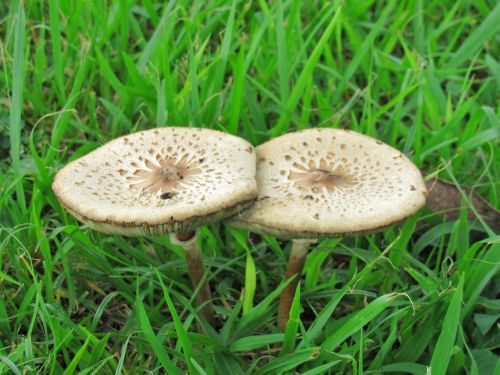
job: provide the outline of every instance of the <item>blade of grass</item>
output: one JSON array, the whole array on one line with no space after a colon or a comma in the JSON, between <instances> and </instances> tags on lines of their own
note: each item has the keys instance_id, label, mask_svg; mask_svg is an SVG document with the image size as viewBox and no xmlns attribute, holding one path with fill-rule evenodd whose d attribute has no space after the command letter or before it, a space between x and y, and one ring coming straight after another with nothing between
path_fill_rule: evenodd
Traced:
<instances>
[{"instance_id":1,"label":"blade of grass","mask_svg":"<svg viewBox=\"0 0 500 375\"><path fill-rule=\"evenodd\" d=\"M476 304L480 295L493 278L494 279L500 270L500 243L495 243L494 244L492 239L491 247L486 247L482 255L477 262L474 262L472 267L468 267L465 272L467 276L467 284L464 289L465 289L464 293L467 301L463 309L463 317L468 315Z\"/></svg>"},{"instance_id":2,"label":"blade of grass","mask_svg":"<svg viewBox=\"0 0 500 375\"><path fill-rule=\"evenodd\" d=\"M218 375L242 375L243 371L238 363L235 358L234 355L222 352L214 352L212 356L212 360L214 364L216 371L215 373Z\"/></svg>"},{"instance_id":3,"label":"blade of grass","mask_svg":"<svg viewBox=\"0 0 500 375\"><path fill-rule=\"evenodd\" d=\"M78 365L83 356L90 341L91 336L89 335L84 343L75 355L66 369L63 374L64 375L71 375L75 372L76 368Z\"/></svg>"},{"instance_id":4,"label":"blade of grass","mask_svg":"<svg viewBox=\"0 0 500 375\"><path fill-rule=\"evenodd\" d=\"M274 374L282 373L290 370L295 369L300 365L306 362L314 360L320 353L321 349L316 347L305 349L284 356L279 358L263 366L255 372L255 375Z\"/></svg>"},{"instance_id":5,"label":"blade of grass","mask_svg":"<svg viewBox=\"0 0 500 375\"><path fill-rule=\"evenodd\" d=\"M22 375L21 371L19 369L11 359L5 356L1 355L0 356L0 361L4 362L10 369L15 375Z\"/></svg>"},{"instance_id":6,"label":"blade of grass","mask_svg":"<svg viewBox=\"0 0 500 375\"><path fill-rule=\"evenodd\" d=\"M496 127L491 128L483 131L466 140L461 146L464 152L467 152L480 146L486 142L497 140L500 138L500 124L497 124Z\"/></svg>"},{"instance_id":7,"label":"blade of grass","mask_svg":"<svg viewBox=\"0 0 500 375\"><path fill-rule=\"evenodd\" d=\"M247 254L246 258L245 279L245 286L243 298L243 302L242 315L246 315L253 307L253 301L255 293L256 287L256 270L255 263L253 259L252 255L248 248L246 248Z\"/></svg>"},{"instance_id":8,"label":"blade of grass","mask_svg":"<svg viewBox=\"0 0 500 375\"><path fill-rule=\"evenodd\" d=\"M268 316L269 318L271 312L269 308L274 299L278 298L278 297L286 286L293 280L289 279L279 285L276 289L257 305L250 310L246 315L241 318L239 322L237 322L235 330L235 334L239 337L246 333L250 330L254 331L267 322L264 317Z\"/></svg>"},{"instance_id":9,"label":"blade of grass","mask_svg":"<svg viewBox=\"0 0 500 375\"><path fill-rule=\"evenodd\" d=\"M184 327L172 301L170 295L167 290L157 268L154 268L158 280L159 280L163 293L166 302L173 319L176 332L184 352L185 362L188 367L190 373L196 374L196 372L193 367L192 361L195 357L191 341Z\"/></svg>"},{"instance_id":10,"label":"blade of grass","mask_svg":"<svg viewBox=\"0 0 500 375\"><path fill-rule=\"evenodd\" d=\"M322 343L321 346L324 350L332 351L345 340L371 321L378 315L390 306L398 294L387 294L376 299L349 319L337 330Z\"/></svg>"},{"instance_id":11,"label":"blade of grass","mask_svg":"<svg viewBox=\"0 0 500 375\"><path fill-rule=\"evenodd\" d=\"M111 301L114 298L120 295L121 294L117 291L113 291L104 297L99 305L95 311L95 313L91 323L90 328L93 332L96 329L104 312L107 306Z\"/></svg>"},{"instance_id":12,"label":"blade of grass","mask_svg":"<svg viewBox=\"0 0 500 375\"><path fill-rule=\"evenodd\" d=\"M368 370L374 370L380 368L385 358L392 350L393 346L398 334L398 323L400 319L399 315L392 318L390 325L390 329L389 334L384 341L382 345L378 351L375 357L371 362Z\"/></svg>"},{"instance_id":13,"label":"blade of grass","mask_svg":"<svg viewBox=\"0 0 500 375\"><path fill-rule=\"evenodd\" d=\"M139 323L141 330L147 341L151 346L160 363L167 372L167 373L172 374L180 375L183 373L173 364L174 362L169 358L168 354L154 333L149 320L145 309L141 299L137 298L136 301L137 312Z\"/></svg>"},{"instance_id":14,"label":"blade of grass","mask_svg":"<svg viewBox=\"0 0 500 375\"><path fill-rule=\"evenodd\" d=\"M382 29L386 22L393 9L395 4L395 0L391 0L385 7L374 26L373 26L368 34L365 38L358 52L353 59L347 68L343 76L343 81L339 85L336 91L335 96L336 99L340 98L344 91L347 81L349 81L357 70L361 63L365 60L365 56L373 46L375 38L382 32Z\"/></svg>"},{"instance_id":15,"label":"blade of grass","mask_svg":"<svg viewBox=\"0 0 500 375\"><path fill-rule=\"evenodd\" d=\"M98 363L102 356L105 355L105 350L110 336L110 332L104 335L104 336L94 347L91 352L89 358L89 362L90 364L94 364Z\"/></svg>"},{"instance_id":16,"label":"blade of grass","mask_svg":"<svg viewBox=\"0 0 500 375\"><path fill-rule=\"evenodd\" d=\"M137 63L137 67L140 72L143 72L146 66L150 59L152 54L160 41L166 37L162 33L163 29L166 24L174 6L176 3L176 1L170 1L167 5L158 25L149 41L147 43Z\"/></svg>"},{"instance_id":17,"label":"blade of grass","mask_svg":"<svg viewBox=\"0 0 500 375\"><path fill-rule=\"evenodd\" d=\"M0 271L0 280L4 280L13 284L18 285L16 286L20 286L23 285L10 276Z\"/></svg>"},{"instance_id":18,"label":"blade of grass","mask_svg":"<svg viewBox=\"0 0 500 375\"><path fill-rule=\"evenodd\" d=\"M434 350L430 365L431 370L433 375L438 375L445 374L451 357L459 324L463 291L464 280L464 276L462 275L457 288L452 297L448 309L444 318L441 332Z\"/></svg>"},{"instance_id":19,"label":"blade of grass","mask_svg":"<svg viewBox=\"0 0 500 375\"><path fill-rule=\"evenodd\" d=\"M300 310L301 306L300 301L300 284L298 284L292 303L290 311L289 319L286 325L285 329L285 333L283 341L283 345L279 355L281 357L291 353L294 349L297 336L298 329L300 322Z\"/></svg>"},{"instance_id":20,"label":"blade of grass","mask_svg":"<svg viewBox=\"0 0 500 375\"><path fill-rule=\"evenodd\" d=\"M157 124L155 124L159 127L167 126L168 116L168 112L166 107L165 94L165 80L161 80L161 81L158 86L157 93Z\"/></svg>"},{"instance_id":21,"label":"blade of grass","mask_svg":"<svg viewBox=\"0 0 500 375\"><path fill-rule=\"evenodd\" d=\"M336 5L337 9L335 13L307 61L297 80L297 82L290 95L281 114L277 123L273 128L271 132L272 137L275 137L283 133L287 132L290 127L289 120L303 93L307 84L311 78L312 73L318 62L323 50L327 44L334 29L342 9L342 5L339 1Z\"/></svg>"},{"instance_id":22,"label":"blade of grass","mask_svg":"<svg viewBox=\"0 0 500 375\"><path fill-rule=\"evenodd\" d=\"M276 28L277 51L278 59L278 69L280 92L280 98L282 103L286 103L288 99L289 91L289 76L288 69L287 46L285 38L285 24L283 14L283 4L282 0L277 1L277 20L275 28Z\"/></svg>"},{"instance_id":23,"label":"blade of grass","mask_svg":"<svg viewBox=\"0 0 500 375\"><path fill-rule=\"evenodd\" d=\"M244 63L245 51L246 43L242 43L239 52L237 61L235 66L233 75L234 79L233 89L232 93L230 114L228 130L231 134L238 134L238 128L243 99L244 89L244 81L246 73Z\"/></svg>"},{"instance_id":24,"label":"blade of grass","mask_svg":"<svg viewBox=\"0 0 500 375\"><path fill-rule=\"evenodd\" d=\"M74 108L82 88L87 77L88 71L90 68L92 59L88 53L83 53L74 82L72 89L68 98L64 105L64 107L59 113L55 122L51 136L50 146L46 160L50 161L54 160L56 155L60 154L60 144L67 130L70 118L74 111L73 108Z\"/></svg>"},{"instance_id":25,"label":"blade of grass","mask_svg":"<svg viewBox=\"0 0 500 375\"><path fill-rule=\"evenodd\" d=\"M250 351L270 345L283 341L284 334L280 333L273 334L249 336L241 338L233 342L229 347L232 352L243 351Z\"/></svg>"},{"instance_id":26,"label":"blade of grass","mask_svg":"<svg viewBox=\"0 0 500 375\"><path fill-rule=\"evenodd\" d=\"M132 334L130 334L126 339L123 344L121 350L121 352L118 364L116 368L115 375L119 375L123 373L122 372L129 343L131 338L132 338Z\"/></svg>"},{"instance_id":27,"label":"blade of grass","mask_svg":"<svg viewBox=\"0 0 500 375\"><path fill-rule=\"evenodd\" d=\"M207 116L205 119L207 123L211 124L215 123L217 116L217 110L220 104L221 100L220 92L224 81L224 77L227 62L231 48L232 37L234 29L235 21L236 6L237 0L232 0L231 6L227 22L225 26L224 36L218 57L218 61L214 68L215 70L209 88L209 96L217 95L216 99L211 102L207 108Z\"/></svg>"},{"instance_id":28,"label":"blade of grass","mask_svg":"<svg viewBox=\"0 0 500 375\"><path fill-rule=\"evenodd\" d=\"M54 66L55 74L55 81L57 89L58 94L64 102L66 100L63 79L62 49L61 44L60 21L58 12L60 8L59 0L49 0L49 18L50 32L52 47L52 58Z\"/></svg>"},{"instance_id":29,"label":"blade of grass","mask_svg":"<svg viewBox=\"0 0 500 375\"><path fill-rule=\"evenodd\" d=\"M206 371L202 368L194 358L192 358L191 361L194 367L196 368L197 372L201 375L207 375ZM194 371L193 374L195 374Z\"/></svg>"},{"instance_id":30,"label":"blade of grass","mask_svg":"<svg viewBox=\"0 0 500 375\"><path fill-rule=\"evenodd\" d=\"M23 126L21 117L23 105L24 72L25 34L25 16L23 2L17 2L17 8L15 14L14 49L14 57L12 75L12 93L10 109L9 127L10 143L10 153L12 161L12 168L15 175L20 175L20 158L21 134ZM16 185L16 195L17 201L22 210L26 209L26 204L22 180Z\"/></svg>"},{"instance_id":31,"label":"blade of grass","mask_svg":"<svg viewBox=\"0 0 500 375\"><path fill-rule=\"evenodd\" d=\"M400 238L398 236L392 243L388 245L378 257L366 265L361 272L350 279L337 294L321 311L312 323L305 336L298 346L299 349L305 346L307 341L312 342L318 337L332 315L337 305L347 292L356 282L364 277L374 267L376 263L390 251Z\"/></svg>"},{"instance_id":32,"label":"blade of grass","mask_svg":"<svg viewBox=\"0 0 500 375\"><path fill-rule=\"evenodd\" d=\"M385 372L392 372L407 373L415 375L424 375L422 374L430 375L428 372L428 368L424 365L416 363L411 363L406 362L402 363L395 363L386 365L379 369Z\"/></svg>"},{"instance_id":33,"label":"blade of grass","mask_svg":"<svg viewBox=\"0 0 500 375\"><path fill-rule=\"evenodd\" d=\"M314 368L309 370L302 373L302 375L320 375L332 373L327 371L328 370L332 367L341 362L341 360L335 360L320 366Z\"/></svg>"},{"instance_id":34,"label":"blade of grass","mask_svg":"<svg viewBox=\"0 0 500 375\"><path fill-rule=\"evenodd\" d=\"M467 60L473 57L479 49L483 47L487 41L495 35L500 28L500 22L497 21L500 19L500 2L495 7L482 22L467 38L460 46L458 50L450 59L446 65L446 69L453 69L458 67Z\"/></svg>"}]
</instances>

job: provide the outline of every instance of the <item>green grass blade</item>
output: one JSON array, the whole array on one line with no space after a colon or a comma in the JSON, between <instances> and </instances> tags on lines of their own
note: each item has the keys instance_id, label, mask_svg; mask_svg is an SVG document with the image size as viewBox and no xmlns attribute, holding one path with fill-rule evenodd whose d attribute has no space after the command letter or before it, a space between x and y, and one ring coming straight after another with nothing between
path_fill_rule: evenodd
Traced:
<instances>
[{"instance_id":1,"label":"green grass blade","mask_svg":"<svg viewBox=\"0 0 500 375\"><path fill-rule=\"evenodd\" d=\"M22 115L23 105L24 72L25 34L25 15L23 2L17 2L17 8L15 14L14 55L12 75L12 82L13 80L9 122L10 148L10 152L12 163L13 174L20 175L20 160L21 134L23 126L21 115ZM19 204L23 209L26 205L22 181L16 185L16 196Z\"/></svg>"},{"instance_id":2,"label":"green grass blade","mask_svg":"<svg viewBox=\"0 0 500 375\"><path fill-rule=\"evenodd\" d=\"M115 291L114 291L105 296L95 311L94 317L93 318L90 327L91 330L95 330L107 306L111 301L113 299L118 296L119 296L119 292Z\"/></svg>"},{"instance_id":3,"label":"green grass blade","mask_svg":"<svg viewBox=\"0 0 500 375\"><path fill-rule=\"evenodd\" d=\"M20 286L23 285L16 280L10 276L0 271L0 280L6 280L4 281L9 282L16 285Z\"/></svg>"},{"instance_id":4,"label":"green grass blade","mask_svg":"<svg viewBox=\"0 0 500 375\"><path fill-rule=\"evenodd\" d=\"M337 9L335 13L307 61L297 80L297 82L290 95L276 125L272 128L271 135L274 137L282 133L287 132L290 126L289 120L303 93L309 80L311 79L311 75L316 66L325 46L326 46L335 27L342 10L340 3L336 3Z\"/></svg>"},{"instance_id":5,"label":"green grass blade","mask_svg":"<svg viewBox=\"0 0 500 375\"><path fill-rule=\"evenodd\" d=\"M469 35L465 41L461 43L460 47L456 53L452 56L446 65L446 69L453 69L458 67L467 60L473 57L477 52L491 38L500 30L500 22L497 21L500 19L500 2L495 7L474 31Z\"/></svg>"},{"instance_id":6,"label":"green grass blade","mask_svg":"<svg viewBox=\"0 0 500 375\"><path fill-rule=\"evenodd\" d=\"M56 79L55 80L59 95L61 95L62 99L65 100L65 93L63 81L63 69L61 40L60 25L59 15L60 5L58 0L49 0L49 17L50 31L52 47L52 56L54 67Z\"/></svg>"},{"instance_id":7,"label":"green grass blade","mask_svg":"<svg viewBox=\"0 0 500 375\"><path fill-rule=\"evenodd\" d=\"M157 93L157 116L156 114L157 121L156 126L160 127L167 126L168 116L168 112L166 107L165 92L165 80L160 80L162 81L158 84Z\"/></svg>"},{"instance_id":8,"label":"green grass blade","mask_svg":"<svg viewBox=\"0 0 500 375\"><path fill-rule=\"evenodd\" d=\"M285 38L285 24L283 16L283 4L282 0L279 0L277 3L276 31L278 63L278 69L280 92L280 98L282 103L286 103L288 98L289 92L289 76L288 69L287 46Z\"/></svg>"},{"instance_id":9,"label":"green grass blade","mask_svg":"<svg viewBox=\"0 0 500 375\"><path fill-rule=\"evenodd\" d=\"M176 1L170 1L166 7L161 18L159 23L150 39L147 43L137 63L137 67L140 72L143 72L153 53L157 46L160 42L164 36L162 32L171 14Z\"/></svg>"},{"instance_id":10,"label":"green grass blade","mask_svg":"<svg viewBox=\"0 0 500 375\"><path fill-rule=\"evenodd\" d=\"M376 23L371 29L368 35L364 39L362 44L359 49L354 58L351 62L343 75L343 80L336 91L336 98L339 98L344 91L345 83L349 81L358 69L360 65L365 59L366 55L372 47L374 43L375 38L382 32L382 29L391 13L393 8L395 4L395 0L392 0L387 4L382 12L378 18Z\"/></svg>"},{"instance_id":11,"label":"green grass blade","mask_svg":"<svg viewBox=\"0 0 500 375\"><path fill-rule=\"evenodd\" d=\"M447 311L443 321L443 326L431 359L430 366L433 375L445 375L451 357L460 320L461 307L463 292L464 278L462 275L458 286L452 297Z\"/></svg>"},{"instance_id":12,"label":"green grass blade","mask_svg":"<svg viewBox=\"0 0 500 375\"><path fill-rule=\"evenodd\" d=\"M481 257L479 262L473 262L473 265L464 270L467 276L467 284L464 288L464 294L466 302L462 312L464 317L468 315L476 304L479 297L491 280L494 279L500 270L500 243L491 243L491 247L486 247Z\"/></svg>"},{"instance_id":13,"label":"green grass blade","mask_svg":"<svg viewBox=\"0 0 500 375\"><path fill-rule=\"evenodd\" d=\"M393 301L398 295L396 294L387 294L389 295L384 295L374 300L364 308L354 315L346 322L332 335L327 338L321 345L322 348L329 351L332 351L339 345L349 337L362 328L391 305Z\"/></svg>"},{"instance_id":14,"label":"green grass blade","mask_svg":"<svg viewBox=\"0 0 500 375\"><path fill-rule=\"evenodd\" d=\"M192 344L179 316L173 303L166 287L165 286L161 276L159 273L158 269L154 269L161 286L166 303L171 314L174 322L175 329L184 352L185 362L189 369L191 373L196 373L194 370L191 359L194 359L195 357Z\"/></svg>"},{"instance_id":15,"label":"green grass blade","mask_svg":"<svg viewBox=\"0 0 500 375\"><path fill-rule=\"evenodd\" d=\"M232 352L243 351L249 351L257 349L271 345L283 341L284 334L280 333L275 333L277 334L273 334L250 336L244 337L237 340L232 343L229 348Z\"/></svg>"},{"instance_id":16,"label":"green grass blade","mask_svg":"<svg viewBox=\"0 0 500 375\"><path fill-rule=\"evenodd\" d=\"M301 374L304 375L320 375L332 373L326 371L328 370L342 361L340 360L335 360L322 365L318 366L306 371Z\"/></svg>"},{"instance_id":17,"label":"green grass blade","mask_svg":"<svg viewBox=\"0 0 500 375\"><path fill-rule=\"evenodd\" d=\"M298 284L295 293L292 303L290 311L289 319L286 325L282 348L279 355L281 357L288 354L292 353L294 348L297 337L298 328L300 323L300 311L301 307L300 300L300 284Z\"/></svg>"},{"instance_id":18,"label":"green grass blade","mask_svg":"<svg viewBox=\"0 0 500 375\"><path fill-rule=\"evenodd\" d=\"M153 331L145 309L143 304L141 300L137 297L136 302L137 313L140 327L145 338L152 348L159 361L165 370L170 374L183 374L180 370L174 366L173 361L169 358L168 354Z\"/></svg>"},{"instance_id":19,"label":"green grass blade","mask_svg":"<svg viewBox=\"0 0 500 375\"><path fill-rule=\"evenodd\" d=\"M4 362L10 369L15 375L22 375L22 373L12 360L6 356L0 355L0 361Z\"/></svg>"},{"instance_id":20,"label":"green grass blade","mask_svg":"<svg viewBox=\"0 0 500 375\"><path fill-rule=\"evenodd\" d=\"M237 61L233 70L234 81L233 86L231 101L231 105L228 130L232 134L238 134L238 129L243 99L244 89L244 81L246 73L244 63L245 51L246 43L242 43L239 52Z\"/></svg>"},{"instance_id":21,"label":"green grass blade","mask_svg":"<svg viewBox=\"0 0 500 375\"><path fill-rule=\"evenodd\" d=\"M226 353L220 352L214 352L212 356L212 360L216 371L215 374L219 375L237 375L244 374L234 355Z\"/></svg>"},{"instance_id":22,"label":"green grass blade","mask_svg":"<svg viewBox=\"0 0 500 375\"><path fill-rule=\"evenodd\" d=\"M197 372L201 375L207 375L207 373L198 363L194 358L191 358L192 365L193 365ZM196 374L196 372L191 372L194 374Z\"/></svg>"},{"instance_id":23,"label":"green grass blade","mask_svg":"<svg viewBox=\"0 0 500 375\"><path fill-rule=\"evenodd\" d=\"M424 365L416 363L394 363L383 366L380 370L388 373L392 372L401 373L408 373L414 375L432 375L428 373L428 368Z\"/></svg>"},{"instance_id":24,"label":"green grass blade","mask_svg":"<svg viewBox=\"0 0 500 375\"><path fill-rule=\"evenodd\" d=\"M243 300L242 315L246 315L253 307L253 303L256 287L256 267L251 252L247 249L246 265L245 272L245 287L243 296Z\"/></svg>"},{"instance_id":25,"label":"green grass blade","mask_svg":"<svg viewBox=\"0 0 500 375\"><path fill-rule=\"evenodd\" d=\"M291 281L290 279L283 283L265 298L259 304L254 307L245 315L244 315L236 325L235 331L241 334L248 331L252 331L261 325L265 324L264 316L265 317L270 315L269 307L273 301L278 298L282 291Z\"/></svg>"},{"instance_id":26,"label":"green grass blade","mask_svg":"<svg viewBox=\"0 0 500 375\"><path fill-rule=\"evenodd\" d=\"M115 375L121 375L123 369L126 356L129 343L133 335L129 335L124 342L121 349L121 352L118 364L116 368Z\"/></svg>"},{"instance_id":27,"label":"green grass blade","mask_svg":"<svg viewBox=\"0 0 500 375\"><path fill-rule=\"evenodd\" d=\"M315 359L320 353L320 348L314 347L312 348L304 349L285 356L279 358L263 366L255 372L255 375L274 374L282 373L290 370L295 369L300 365L307 362Z\"/></svg>"},{"instance_id":28,"label":"green grass blade","mask_svg":"<svg viewBox=\"0 0 500 375\"><path fill-rule=\"evenodd\" d=\"M90 341L91 336L89 335L84 343L75 355L66 369L63 374L64 375L71 375L75 372L76 368L78 365L83 356Z\"/></svg>"},{"instance_id":29,"label":"green grass blade","mask_svg":"<svg viewBox=\"0 0 500 375\"><path fill-rule=\"evenodd\" d=\"M321 311L313 322L309 328L307 332L307 339L311 341L315 340L322 331L325 326L330 318L341 299L342 299L349 289L350 284L346 284L336 295Z\"/></svg>"},{"instance_id":30,"label":"green grass blade","mask_svg":"<svg viewBox=\"0 0 500 375\"><path fill-rule=\"evenodd\" d=\"M98 343L94 345L94 347L91 352L89 358L89 363L94 364L98 363L103 355L105 354L106 346L108 343L110 335L108 332Z\"/></svg>"},{"instance_id":31,"label":"green grass blade","mask_svg":"<svg viewBox=\"0 0 500 375\"><path fill-rule=\"evenodd\" d=\"M231 48L231 42L235 24L236 2L238 1L234 0L231 3L228 19L224 29L224 37L218 55L218 60L214 68L215 70L209 86L209 96L217 95L216 99L212 101L208 107L208 114L205 120L210 124L214 123L217 117L217 112L221 99L220 94L224 80L224 76L227 62Z\"/></svg>"},{"instance_id":32,"label":"green grass blade","mask_svg":"<svg viewBox=\"0 0 500 375\"><path fill-rule=\"evenodd\" d=\"M468 139L461 146L464 152L467 152L480 146L484 143L491 141L498 140L500 137L500 124L496 124L496 127L491 128L483 131Z\"/></svg>"},{"instance_id":33,"label":"green grass blade","mask_svg":"<svg viewBox=\"0 0 500 375\"><path fill-rule=\"evenodd\" d=\"M385 357L392 352L393 346L397 338L398 330L398 324L401 318L400 316L394 316L391 321L390 326L390 331L388 337L384 341L382 345L378 351L374 359L370 362L369 370L375 370L381 367Z\"/></svg>"}]
</instances>

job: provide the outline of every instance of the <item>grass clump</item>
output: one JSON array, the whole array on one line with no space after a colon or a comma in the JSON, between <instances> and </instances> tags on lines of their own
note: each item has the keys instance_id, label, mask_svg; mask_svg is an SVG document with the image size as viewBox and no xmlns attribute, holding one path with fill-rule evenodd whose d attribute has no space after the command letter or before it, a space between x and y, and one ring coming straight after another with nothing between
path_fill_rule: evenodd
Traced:
<instances>
[{"instance_id":1,"label":"grass clump","mask_svg":"<svg viewBox=\"0 0 500 375\"><path fill-rule=\"evenodd\" d=\"M11 0L0 4L0 368L0 373L177 373L222 374L299 372L303 374L386 372L422 374L431 366L433 374L464 373L492 374L498 367L498 277L500 258L498 235L483 222L469 220L466 208L471 200L464 193L460 218L446 223L427 209L398 228L354 239L322 241L312 250L305 265L304 280L292 306L292 324L283 335L275 329L275 315L290 243L220 226L202 230L203 249L220 326L204 335L197 333L198 315L182 258L182 250L164 237L133 240L102 235L79 224L60 207L50 187L57 169L115 137L138 130L171 124L209 127L237 134L257 145L284 132L313 126L347 128L371 135L405 152L429 177L437 175L460 186L471 186L498 209L499 183L499 33L500 6L492 1L462 2L387 1L305 2L174 1L159 4L149 0L107 2Z\"/></svg>"}]
</instances>

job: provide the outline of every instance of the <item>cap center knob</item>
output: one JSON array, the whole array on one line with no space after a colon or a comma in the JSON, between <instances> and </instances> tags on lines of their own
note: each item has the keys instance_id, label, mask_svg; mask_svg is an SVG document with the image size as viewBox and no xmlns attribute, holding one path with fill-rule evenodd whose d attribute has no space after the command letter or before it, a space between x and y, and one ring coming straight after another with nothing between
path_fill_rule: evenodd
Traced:
<instances>
[{"instance_id":1,"label":"cap center knob","mask_svg":"<svg viewBox=\"0 0 500 375\"><path fill-rule=\"evenodd\" d=\"M170 156L157 156L155 162L149 160L145 160L144 167L135 169L130 175L126 177L131 187L136 188L141 190L141 194L145 192L156 194L158 193L161 199L169 199L174 196L173 192L181 189L189 185L202 172L198 162L188 154L184 154L181 158ZM162 193L170 193L166 195Z\"/></svg>"},{"instance_id":2,"label":"cap center knob","mask_svg":"<svg viewBox=\"0 0 500 375\"><path fill-rule=\"evenodd\" d=\"M346 167L341 166L327 165L324 169L320 166L314 165L314 162L311 162L306 165L296 165L297 171L291 171L288 176L288 179L293 181L294 186L300 189L309 189L315 192L319 192L324 188L330 193L339 188L347 188L355 184L357 179ZM325 162L321 159L320 164Z\"/></svg>"},{"instance_id":3,"label":"cap center knob","mask_svg":"<svg viewBox=\"0 0 500 375\"><path fill-rule=\"evenodd\" d=\"M161 170L165 179L171 181L178 181L184 179L183 175L179 170L179 169L174 166L165 166L161 168Z\"/></svg>"}]
</instances>

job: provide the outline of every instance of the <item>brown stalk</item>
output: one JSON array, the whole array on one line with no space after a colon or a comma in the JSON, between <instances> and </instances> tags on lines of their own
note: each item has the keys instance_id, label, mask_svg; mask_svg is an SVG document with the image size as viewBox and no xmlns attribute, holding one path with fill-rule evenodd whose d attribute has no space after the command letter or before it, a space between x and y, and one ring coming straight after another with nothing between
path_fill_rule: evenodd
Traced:
<instances>
[{"instance_id":1,"label":"brown stalk","mask_svg":"<svg viewBox=\"0 0 500 375\"><path fill-rule=\"evenodd\" d=\"M174 236L176 241L175 242L182 246L184 250L190 278L193 290L197 288L203 278L205 271L199 247L196 242L196 238L198 237L198 233L189 232L191 233L178 233ZM200 314L212 327L215 325L215 321L211 293L208 279L205 279L198 292L195 298L197 305L203 305L200 310Z\"/></svg>"},{"instance_id":2,"label":"brown stalk","mask_svg":"<svg viewBox=\"0 0 500 375\"><path fill-rule=\"evenodd\" d=\"M285 330L289 317L291 307L297 286L301 278L301 275L307 254L311 244L317 242L314 240L292 240L292 248L289 259L285 276L285 280L295 277L284 289L280 297L280 302L278 312L278 327L281 331Z\"/></svg>"}]
</instances>

